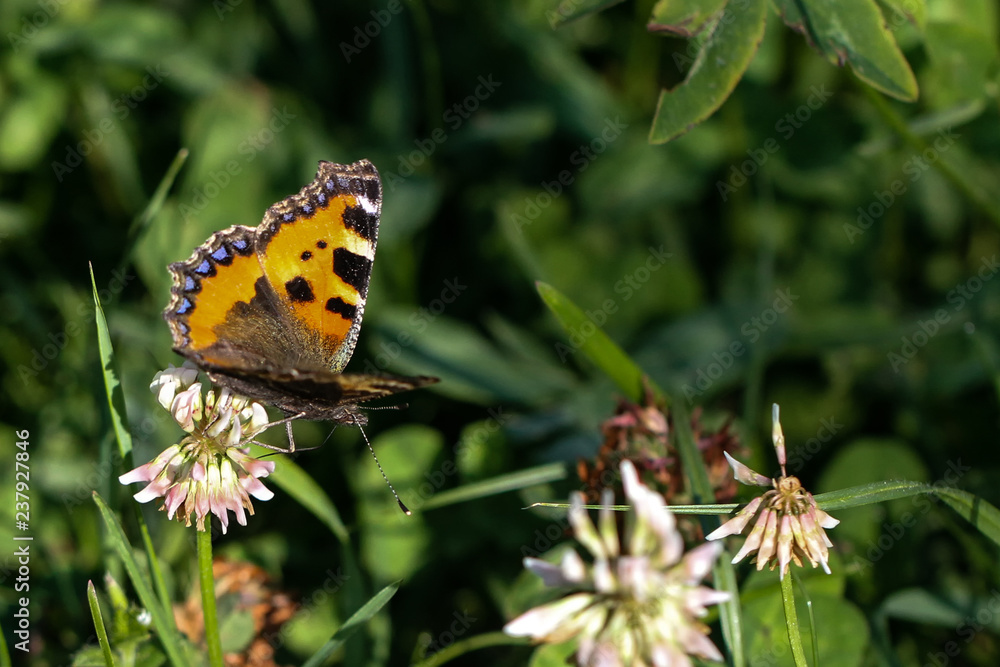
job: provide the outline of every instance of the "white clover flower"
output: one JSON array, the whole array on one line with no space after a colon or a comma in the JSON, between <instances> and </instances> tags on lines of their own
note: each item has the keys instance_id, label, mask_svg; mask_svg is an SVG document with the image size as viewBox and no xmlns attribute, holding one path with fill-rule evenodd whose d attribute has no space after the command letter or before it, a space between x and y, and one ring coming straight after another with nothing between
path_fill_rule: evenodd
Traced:
<instances>
[{"instance_id":1,"label":"white clover flower","mask_svg":"<svg viewBox=\"0 0 1000 667\"><path fill-rule=\"evenodd\" d=\"M758 473L726 454L736 480L749 485L774 487L753 500L731 519L707 536L707 541L741 533L756 514L757 519L752 530L732 562L736 563L749 554L756 552L757 571L761 570L767 562L780 568L779 575L782 579L792 561L800 568L807 559L814 568L820 566L829 575L828 548L833 545L823 529L834 528L839 522L818 507L811 493L804 489L797 478L786 474L785 442L780 422L778 405L774 403L772 413L772 438L783 475L775 481Z\"/></svg>"},{"instance_id":2,"label":"white clover flower","mask_svg":"<svg viewBox=\"0 0 1000 667\"><path fill-rule=\"evenodd\" d=\"M160 404L168 410L187 435L180 442L166 449L151 461L120 476L120 483L148 482L147 486L133 496L139 502L144 503L159 497L164 498L163 507L170 519L177 518L190 527L193 516L198 530L205 530L204 519L210 512L219 517L224 534L227 530L230 510L234 513L239 524L246 525L246 510L254 514L250 496L265 501L274 496L259 480L274 471L274 462L258 460L248 455L248 448L238 447L261 432L268 423L266 411L260 404L233 394L227 389L211 390L203 397L201 383L196 382L198 369L186 362L181 368L170 367L156 374L150 386Z\"/></svg>"},{"instance_id":3,"label":"white clover flower","mask_svg":"<svg viewBox=\"0 0 1000 667\"><path fill-rule=\"evenodd\" d=\"M625 532L620 541L612 509L613 494L606 489L596 528L584 506L582 493L572 495L569 519L577 539L594 557L594 563L588 567L576 551L568 551L557 566L535 558L524 558L525 567L541 577L548 587L569 587L573 591L555 601L530 610L509 622L503 630L509 635L530 637L540 642L556 643L577 639L576 665L598 667L627 666L690 667L690 655L720 661L724 658L707 635L710 629L697 619L707 615L707 606L728 600L730 594L701 586L722 548L718 543L706 543L686 553L674 519L662 496L642 484L631 461L620 463L625 494L632 506L627 516Z\"/></svg>"}]
</instances>

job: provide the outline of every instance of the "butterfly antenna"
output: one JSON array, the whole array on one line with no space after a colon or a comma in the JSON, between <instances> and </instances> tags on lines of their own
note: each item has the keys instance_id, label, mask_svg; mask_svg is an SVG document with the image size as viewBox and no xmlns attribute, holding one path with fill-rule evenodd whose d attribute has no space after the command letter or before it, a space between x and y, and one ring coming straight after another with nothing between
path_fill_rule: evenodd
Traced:
<instances>
[{"instance_id":1,"label":"butterfly antenna","mask_svg":"<svg viewBox=\"0 0 1000 667\"><path fill-rule=\"evenodd\" d=\"M407 403L399 403L397 404L374 406L364 406L363 410L364 409L369 411L388 410L400 410L407 409L410 405Z\"/></svg>"},{"instance_id":2,"label":"butterfly antenna","mask_svg":"<svg viewBox=\"0 0 1000 667\"><path fill-rule=\"evenodd\" d=\"M371 453L382 476L395 498L399 507L407 516L411 516L412 513L401 500L387 477L361 424L355 421L355 425L359 428L366 443Z\"/></svg>"}]
</instances>

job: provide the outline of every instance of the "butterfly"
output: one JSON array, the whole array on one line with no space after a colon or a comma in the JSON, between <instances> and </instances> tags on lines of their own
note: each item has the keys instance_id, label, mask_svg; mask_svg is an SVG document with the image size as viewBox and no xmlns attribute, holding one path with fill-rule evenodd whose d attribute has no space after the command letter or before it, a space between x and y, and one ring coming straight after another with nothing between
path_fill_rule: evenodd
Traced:
<instances>
[{"instance_id":1,"label":"butterfly","mask_svg":"<svg viewBox=\"0 0 1000 667\"><path fill-rule=\"evenodd\" d=\"M170 301L163 314L173 337L173 350L196 364L215 383L254 400L279 408L286 416L290 452L294 450L290 421L296 419L329 421L360 426L368 422L358 403L426 386L439 380L433 377L342 373L355 348L362 321L375 254L382 199L381 181L374 165L366 159L347 166L321 161L315 179L298 192L270 206L258 227L236 225L214 234L185 261L168 265L173 278Z\"/></svg>"}]
</instances>

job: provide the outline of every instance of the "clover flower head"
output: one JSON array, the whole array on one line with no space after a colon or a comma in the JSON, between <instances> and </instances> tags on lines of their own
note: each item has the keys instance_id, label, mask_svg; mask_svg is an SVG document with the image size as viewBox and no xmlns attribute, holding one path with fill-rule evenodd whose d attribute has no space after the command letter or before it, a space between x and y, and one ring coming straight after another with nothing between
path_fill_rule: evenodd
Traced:
<instances>
[{"instance_id":1,"label":"clover flower head","mask_svg":"<svg viewBox=\"0 0 1000 667\"><path fill-rule=\"evenodd\" d=\"M246 512L255 513L249 496L268 501L274 494L259 481L274 470L274 462L253 459L242 445L264 430L268 423L266 411L260 404L234 394L227 388L211 389L203 396L201 383L197 381L197 368L187 362L180 368L171 367L156 374L150 386L157 399L187 434L179 443L167 448L151 461L119 476L120 483L148 482L147 486L133 496L142 504L161 496L164 500L162 507L171 519L177 518L190 527L193 516L198 530L205 530L203 518L210 513L219 517L224 534L227 530L230 510L234 513L239 524L246 525Z\"/></svg>"},{"instance_id":2,"label":"clover flower head","mask_svg":"<svg viewBox=\"0 0 1000 667\"><path fill-rule=\"evenodd\" d=\"M576 551L567 551L558 566L536 558L524 558L525 567L542 578L546 586L569 588L566 596L528 611L508 623L503 630L509 635L530 637L540 642L556 643L577 639L576 664L583 666L691 666L690 656L722 661L722 654L707 636L709 629L699 619L707 613L706 606L729 600L729 594L699 585L722 549L718 543L706 543L686 553L673 516L660 495L642 484L633 464L627 460L620 463L625 495L631 504L621 540L611 506L614 494L606 489L596 527L583 505L583 494L573 494L568 518L578 541L593 555L593 563L588 566Z\"/></svg>"},{"instance_id":3,"label":"clover flower head","mask_svg":"<svg viewBox=\"0 0 1000 667\"><path fill-rule=\"evenodd\" d=\"M740 534L756 515L754 526L743 545L733 559L734 564L755 551L758 572L769 562L772 569L779 567L779 575L782 579L792 561L800 568L807 559L813 568L820 566L829 575L828 549L832 544L824 530L835 527L840 522L819 508L811 493L803 488L797 477L787 475L785 441L779 418L779 407L774 403L772 411L772 439L781 468L782 476L774 480L758 473L726 454L736 480L749 485L774 487L751 501L731 519L707 536L706 540L717 540L730 535Z\"/></svg>"}]
</instances>

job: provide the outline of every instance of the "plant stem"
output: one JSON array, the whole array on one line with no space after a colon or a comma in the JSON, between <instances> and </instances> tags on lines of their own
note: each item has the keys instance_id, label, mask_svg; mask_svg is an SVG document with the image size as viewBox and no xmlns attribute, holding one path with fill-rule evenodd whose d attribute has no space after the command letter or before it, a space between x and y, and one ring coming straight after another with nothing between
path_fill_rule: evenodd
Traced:
<instances>
[{"instance_id":1,"label":"plant stem","mask_svg":"<svg viewBox=\"0 0 1000 667\"><path fill-rule=\"evenodd\" d=\"M202 601L205 636L209 659L209 664L213 667L224 667L222 650L218 624L214 583L212 549L212 537L209 524L206 529L197 531L197 547L200 585Z\"/></svg>"},{"instance_id":2,"label":"plant stem","mask_svg":"<svg viewBox=\"0 0 1000 667\"><path fill-rule=\"evenodd\" d=\"M805 657L798 621L792 584L792 576L789 571L781 580L781 590L788 637L794 662L797 667L808 667Z\"/></svg>"}]
</instances>

